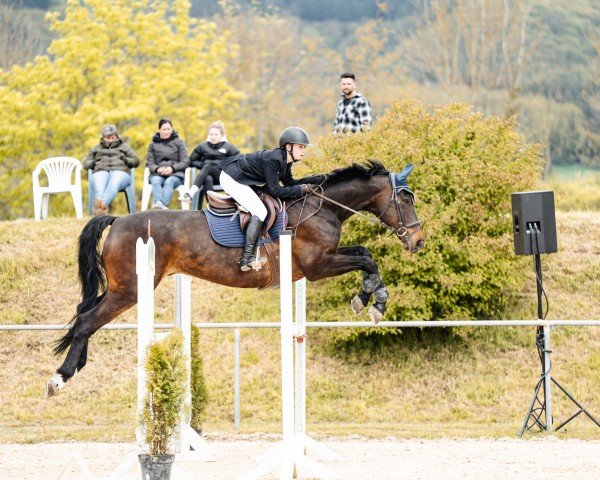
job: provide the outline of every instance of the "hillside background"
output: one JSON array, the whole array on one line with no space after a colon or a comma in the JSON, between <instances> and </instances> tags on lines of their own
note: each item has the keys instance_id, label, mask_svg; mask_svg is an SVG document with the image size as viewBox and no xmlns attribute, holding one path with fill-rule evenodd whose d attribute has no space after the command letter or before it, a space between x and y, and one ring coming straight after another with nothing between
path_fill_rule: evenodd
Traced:
<instances>
[{"instance_id":1,"label":"hillside background","mask_svg":"<svg viewBox=\"0 0 600 480\"><path fill-rule=\"evenodd\" d=\"M57 113L25 109L10 113L18 96L9 96L5 117L14 143L0 139L0 177L16 184L0 200L0 219L31 215L29 173L41 158L65 153L81 159L97 139L100 122L116 123L143 159L158 117L170 115L189 148L204 139L207 126L218 117L226 121L229 139L244 151L272 147L281 129L291 124L303 125L315 139L329 133L338 96L338 73L349 70L357 74L359 90L371 101L376 119L397 99L414 98L428 104L445 104L460 100L483 112L504 117L514 116L527 140L544 145L544 177L554 171L560 179L584 174L600 166L600 40L596 27L600 22L600 0L534 0L430 2L426 0L354 1L274 0L251 1L166 1L178 15L207 22L201 29L208 45L224 41L215 57L192 61L166 53L174 66L182 61L181 74L188 96L179 100L176 92L162 101L153 97L153 111L139 111L148 91L136 97L112 87L108 98L93 86L94 69L78 63L72 69L88 69L85 88L60 75L47 85L65 82L63 95L99 104L91 110L70 101L63 120ZM52 61L68 54L69 49L87 48L75 42L47 50L53 40L84 34L85 28L78 19L71 30L51 28L44 14L55 11L61 19L67 3L57 0L0 0L0 86L15 94L21 90L16 77L31 83L34 68L28 76L18 69L44 54ZM123 14L119 0L106 3L92 1L80 4L93 9L96 4ZM92 61L100 65L123 46L116 44ZM121 38L138 35L123 24L114 24ZM51 122L60 119L62 123L75 122L63 133ZM36 95L28 101L54 103L60 100ZM164 89L177 88L168 79L180 73L165 74ZM24 95L31 96L35 88L23 86ZM33 129L30 135L18 138L27 127ZM53 72L67 67L64 63L56 64ZM42 84L49 75L39 73ZM11 75L2 80L2 70ZM199 89L195 97L189 91Z\"/></svg>"}]
</instances>

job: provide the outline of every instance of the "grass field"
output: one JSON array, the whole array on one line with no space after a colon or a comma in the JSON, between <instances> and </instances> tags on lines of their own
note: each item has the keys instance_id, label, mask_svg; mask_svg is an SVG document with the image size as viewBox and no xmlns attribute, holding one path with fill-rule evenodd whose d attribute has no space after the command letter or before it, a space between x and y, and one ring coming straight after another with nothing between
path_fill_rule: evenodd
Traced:
<instances>
[{"instance_id":1,"label":"grass field","mask_svg":"<svg viewBox=\"0 0 600 480\"><path fill-rule=\"evenodd\" d=\"M310 433L333 435L359 434L376 437L490 437L515 436L520 427L540 372L534 344L534 328L456 328L452 332L406 331L396 343L375 350L333 350L326 331L319 331L309 337L308 368L308 427ZM91 338L88 364L55 399L44 400L44 384L61 362L51 354L51 344L62 332L0 332L0 442L34 442L60 440L133 441L136 394L136 333L128 331L101 331ZM76 267L76 239L86 220L58 218L35 224L31 219L0 223L0 324L65 324L70 320L79 297ZM542 257L544 281L550 304L548 319L600 319L600 213L558 213L559 253ZM277 331L242 331L241 428L243 432L280 432L279 361L279 339ZM600 418L600 328L567 327L553 330L553 375L596 416ZM194 280L192 288L193 319L198 322L251 321L278 321L278 291L235 290ZM233 334L229 331L203 331L201 341L210 400L205 432L233 432ZM505 317L529 319L537 317L533 268L513 274L529 276L528 287ZM172 321L172 282L169 278L158 287L156 298L157 323ZM600 429L581 415L557 436L600 440ZM556 423L575 412L576 407L554 389L553 401ZM122 315L116 322L135 323L135 308ZM310 308L310 284L308 321L319 321L319 313Z\"/></svg>"}]
</instances>

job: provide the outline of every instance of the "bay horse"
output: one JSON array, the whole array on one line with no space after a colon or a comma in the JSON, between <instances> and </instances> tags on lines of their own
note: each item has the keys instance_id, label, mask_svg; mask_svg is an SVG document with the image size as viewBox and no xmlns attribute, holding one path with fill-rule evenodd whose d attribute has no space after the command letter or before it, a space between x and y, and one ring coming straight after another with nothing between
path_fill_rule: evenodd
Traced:
<instances>
[{"instance_id":1,"label":"bay horse","mask_svg":"<svg viewBox=\"0 0 600 480\"><path fill-rule=\"evenodd\" d=\"M150 230L156 246L155 288L165 276L182 273L227 286L246 288L263 288L271 282L271 270L267 264L261 271L241 272L238 262L242 249L222 247L212 239L205 214L201 211L150 210L121 217L107 216L94 217L85 226L79 238L78 260L82 297L67 333L55 343L54 354L59 355L70 348L63 363L46 385L47 397L56 394L74 374L85 366L89 339L96 331L137 303L136 242L139 237L147 240ZM416 252L425 244L422 229L414 207L415 199L405 180L413 166L406 167L402 175L388 172L380 162L372 161L335 170L327 175L320 188L321 193L306 195L288 206L287 215L293 232L292 273L294 281L306 277L310 282L359 270L363 272L362 290L351 302L352 311L359 313L365 308L374 293L375 301L368 312L375 323L383 317L388 296L377 265L368 249L363 246L340 246L342 224L352 215L365 211L377 216L368 218L387 227L410 252ZM107 226L111 227L100 253L100 244L103 233Z\"/></svg>"}]
</instances>

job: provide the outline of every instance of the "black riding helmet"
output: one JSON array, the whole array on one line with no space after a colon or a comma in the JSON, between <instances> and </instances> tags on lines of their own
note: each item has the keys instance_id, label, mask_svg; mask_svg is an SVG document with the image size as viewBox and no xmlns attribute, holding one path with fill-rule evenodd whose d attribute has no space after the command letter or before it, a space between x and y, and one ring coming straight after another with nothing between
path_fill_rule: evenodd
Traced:
<instances>
[{"instance_id":1,"label":"black riding helmet","mask_svg":"<svg viewBox=\"0 0 600 480\"><path fill-rule=\"evenodd\" d=\"M282 149L286 144L295 144L308 145L312 146L309 139L307 132L303 129L299 127L287 127L281 134L279 140L279 145Z\"/></svg>"}]
</instances>

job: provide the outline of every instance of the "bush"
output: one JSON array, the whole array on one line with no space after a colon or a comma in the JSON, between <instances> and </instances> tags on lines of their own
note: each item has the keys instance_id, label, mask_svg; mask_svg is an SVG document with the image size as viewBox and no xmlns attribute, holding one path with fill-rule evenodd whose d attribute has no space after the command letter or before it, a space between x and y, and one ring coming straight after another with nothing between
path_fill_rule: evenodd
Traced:
<instances>
[{"instance_id":1,"label":"bush","mask_svg":"<svg viewBox=\"0 0 600 480\"><path fill-rule=\"evenodd\" d=\"M319 161L324 171L371 159L379 159L392 171L400 171L407 163L414 163L415 169L407 181L417 196L417 212L424 225L426 240L424 249L415 256L404 251L396 238L382 235L387 230L374 228L371 223L357 218L351 219L342 239L344 245L361 244L369 248L379 265L391 295L385 320L440 319L481 319L501 314L511 293L519 289L522 276L514 272L522 270L523 260L514 255L513 249L510 192L530 190L541 172L540 148L536 145L527 145L515 129L514 121L473 113L467 105L459 104L429 108L415 101L402 101L393 105L370 131L348 136L330 136L321 141L323 153ZM344 304L344 314L349 313L348 302L360 287L360 274L328 280L320 287L312 308L318 308L322 320L340 318L340 310L330 306ZM366 333L346 332L338 334L338 339L349 339Z\"/></svg>"},{"instance_id":2,"label":"bush","mask_svg":"<svg viewBox=\"0 0 600 480\"><path fill-rule=\"evenodd\" d=\"M176 330L161 341L152 343L148 348L146 357L145 366L147 377L147 394L140 420L150 455L161 455L169 453L169 444L178 425L185 396L187 371L183 351L183 335L180 330Z\"/></svg>"},{"instance_id":3,"label":"bush","mask_svg":"<svg viewBox=\"0 0 600 480\"><path fill-rule=\"evenodd\" d=\"M202 423L205 417L204 416L209 398L203 370L203 361L200 349L199 338L200 340L200 329L192 324L191 335L191 397L192 415L190 425L198 432L202 432Z\"/></svg>"}]
</instances>

